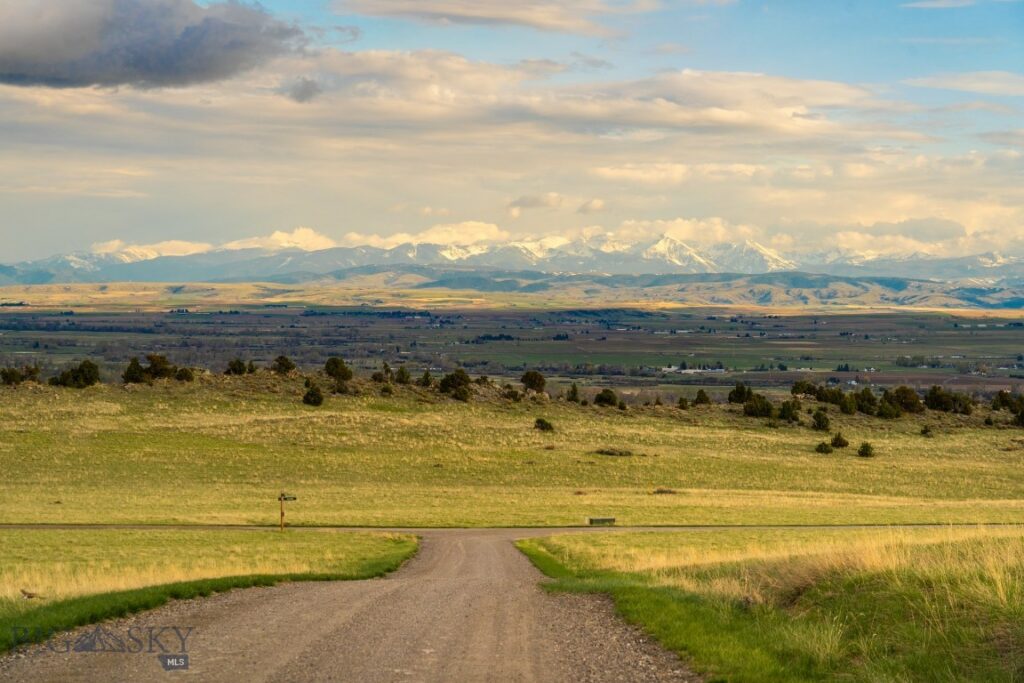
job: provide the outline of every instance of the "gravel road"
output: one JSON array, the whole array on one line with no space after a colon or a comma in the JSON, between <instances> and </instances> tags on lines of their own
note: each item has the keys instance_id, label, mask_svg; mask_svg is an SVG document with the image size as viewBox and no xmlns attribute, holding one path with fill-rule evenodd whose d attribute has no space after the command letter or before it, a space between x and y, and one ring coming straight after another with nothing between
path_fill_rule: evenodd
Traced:
<instances>
[{"instance_id":1,"label":"gravel road","mask_svg":"<svg viewBox=\"0 0 1024 683\"><path fill-rule=\"evenodd\" d=\"M205 681L245 682L356 681L364 683L387 681L432 682L482 681L623 682L700 680L674 655L617 617L609 599L601 596L548 594L538 586L543 577L511 543L518 538L555 534L556 529L417 530L423 539L418 555L390 577L366 581L299 583L232 591L203 599L174 602L160 609L103 624L100 642L109 645L120 637L129 649L143 648L143 652L56 652L42 648L0 659L0 681L165 681L183 678ZM188 671L166 671L159 658L162 645L173 655L181 652L181 634L189 657ZM95 625L71 633L69 640L95 633Z\"/></svg>"}]
</instances>

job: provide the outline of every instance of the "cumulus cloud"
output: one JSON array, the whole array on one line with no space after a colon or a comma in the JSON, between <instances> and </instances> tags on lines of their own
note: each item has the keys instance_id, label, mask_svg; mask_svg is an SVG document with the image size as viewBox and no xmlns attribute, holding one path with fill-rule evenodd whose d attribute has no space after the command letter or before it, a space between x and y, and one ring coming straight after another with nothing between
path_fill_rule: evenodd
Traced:
<instances>
[{"instance_id":1,"label":"cumulus cloud","mask_svg":"<svg viewBox=\"0 0 1024 683\"><path fill-rule=\"evenodd\" d=\"M163 256L184 256L208 251L214 247L207 243L173 240L165 241L149 244L129 244L119 239L112 240L93 244L91 249L93 253L120 257L125 260L147 260Z\"/></svg>"},{"instance_id":2,"label":"cumulus cloud","mask_svg":"<svg viewBox=\"0 0 1024 683\"><path fill-rule=\"evenodd\" d=\"M307 227L298 227L291 231L276 231L266 236L246 238L217 245L209 243L178 240L170 240L147 244L137 244L118 239L95 243L90 247L93 253L118 257L127 261L146 260L163 256L183 256L207 252L215 249L236 250L257 248L271 250L294 249L313 251L338 246L334 240Z\"/></svg>"},{"instance_id":3,"label":"cumulus cloud","mask_svg":"<svg viewBox=\"0 0 1024 683\"><path fill-rule=\"evenodd\" d=\"M56 3L33 0L5 0L0 6L0 82L18 85L38 85L66 87L133 85L139 87L180 86L229 78L301 46L305 38L301 29L272 17L259 6L230 1L202 6L191 0L62 0Z\"/></svg>"},{"instance_id":4,"label":"cumulus cloud","mask_svg":"<svg viewBox=\"0 0 1024 683\"><path fill-rule=\"evenodd\" d=\"M558 208L564 203L564 197L558 193L553 192L549 192L539 195L523 195L512 201L507 206L508 213L514 218L518 218L524 209L543 208Z\"/></svg>"},{"instance_id":5,"label":"cumulus cloud","mask_svg":"<svg viewBox=\"0 0 1024 683\"><path fill-rule=\"evenodd\" d=\"M468 246L481 243L504 241L510 239L510 234L495 224L478 221L465 221L457 223L438 224L417 233L404 232L388 235L383 235L353 232L346 233L341 240L343 246L372 246L382 248L389 248L404 244L452 244L462 246Z\"/></svg>"},{"instance_id":6,"label":"cumulus cloud","mask_svg":"<svg viewBox=\"0 0 1024 683\"><path fill-rule=\"evenodd\" d=\"M290 232L284 231L275 231L270 236L248 238L225 243L220 247L226 249L246 249L251 248L274 249L296 249L311 251L330 248L338 245L334 240L307 227L298 227Z\"/></svg>"},{"instance_id":7,"label":"cumulus cloud","mask_svg":"<svg viewBox=\"0 0 1024 683\"><path fill-rule=\"evenodd\" d=\"M374 16L407 18L442 24L511 25L547 31L607 36L612 32L595 20L606 15L651 11L658 7L656 0L632 0L625 2L613 2L602 0L563 0L556 2L541 0L519 0L512 2L505 0L337 0L333 5L336 11Z\"/></svg>"},{"instance_id":8,"label":"cumulus cloud","mask_svg":"<svg viewBox=\"0 0 1024 683\"><path fill-rule=\"evenodd\" d=\"M600 212L605 210L606 206L606 202L600 198L592 198L580 204L577 209L577 213L586 215Z\"/></svg>"}]
</instances>

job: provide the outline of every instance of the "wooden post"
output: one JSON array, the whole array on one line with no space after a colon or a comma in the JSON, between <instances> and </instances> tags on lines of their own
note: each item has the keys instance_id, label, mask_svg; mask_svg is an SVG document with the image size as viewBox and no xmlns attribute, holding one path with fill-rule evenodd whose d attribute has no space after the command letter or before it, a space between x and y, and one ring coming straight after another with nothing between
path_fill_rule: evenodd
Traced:
<instances>
[{"instance_id":1,"label":"wooden post","mask_svg":"<svg viewBox=\"0 0 1024 683\"><path fill-rule=\"evenodd\" d=\"M293 501L297 500L297 497L282 491L280 494L278 499L280 504L280 530L283 532L285 528L285 501Z\"/></svg>"}]
</instances>

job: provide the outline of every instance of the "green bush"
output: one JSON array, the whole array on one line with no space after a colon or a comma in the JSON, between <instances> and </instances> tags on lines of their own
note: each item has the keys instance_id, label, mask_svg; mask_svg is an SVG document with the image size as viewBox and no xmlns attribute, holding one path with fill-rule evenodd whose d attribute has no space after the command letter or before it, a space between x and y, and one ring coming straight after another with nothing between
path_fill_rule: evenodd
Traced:
<instances>
[{"instance_id":1,"label":"green bush","mask_svg":"<svg viewBox=\"0 0 1024 683\"><path fill-rule=\"evenodd\" d=\"M925 405L932 410L968 415L972 413L974 401L971 397L963 393L946 391L941 387L936 385L931 387L925 398Z\"/></svg>"},{"instance_id":2,"label":"green bush","mask_svg":"<svg viewBox=\"0 0 1024 683\"><path fill-rule=\"evenodd\" d=\"M547 381L541 373L534 370L529 370L523 374L520 381L527 390L531 390L539 393L543 391Z\"/></svg>"},{"instance_id":3,"label":"green bush","mask_svg":"<svg viewBox=\"0 0 1024 683\"><path fill-rule=\"evenodd\" d=\"M902 416L902 410L896 405L888 400L883 400L879 403L876 413L879 418L888 419L896 419Z\"/></svg>"},{"instance_id":4,"label":"green bush","mask_svg":"<svg viewBox=\"0 0 1024 683\"><path fill-rule=\"evenodd\" d=\"M685 397L680 397L677 403L677 407L681 410L689 410L689 400Z\"/></svg>"},{"instance_id":5,"label":"green bush","mask_svg":"<svg viewBox=\"0 0 1024 683\"><path fill-rule=\"evenodd\" d=\"M350 381L353 377L353 372L350 367L346 364L344 360L338 357L330 357L326 362L324 368L325 374L338 382L345 382Z\"/></svg>"},{"instance_id":6,"label":"green bush","mask_svg":"<svg viewBox=\"0 0 1024 683\"><path fill-rule=\"evenodd\" d=\"M566 400L570 402L578 403L581 401L579 390L577 385L574 381L571 386L566 395Z\"/></svg>"},{"instance_id":7,"label":"green bush","mask_svg":"<svg viewBox=\"0 0 1024 683\"><path fill-rule=\"evenodd\" d=\"M39 366L26 366L21 369L10 367L0 369L0 382L8 386L15 386L27 381L37 382L40 371Z\"/></svg>"},{"instance_id":8,"label":"green bush","mask_svg":"<svg viewBox=\"0 0 1024 683\"><path fill-rule=\"evenodd\" d=\"M923 412L925 408L920 399L916 391L906 385L902 385L895 388L891 391L886 391L883 395L883 400L887 400L891 403L899 407L901 411L908 413L918 413Z\"/></svg>"},{"instance_id":9,"label":"green bush","mask_svg":"<svg viewBox=\"0 0 1024 683\"><path fill-rule=\"evenodd\" d=\"M878 400L872 391L869 387L865 387L854 395L857 405L857 410L862 413L870 415L874 415L878 408Z\"/></svg>"},{"instance_id":10,"label":"green bush","mask_svg":"<svg viewBox=\"0 0 1024 683\"><path fill-rule=\"evenodd\" d=\"M281 375L285 375L296 369L296 366L290 359L283 355L280 355L275 358L271 365L271 370L277 374Z\"/></svg>"},{"instance_id":11,"label":"green bush","mask_svg":"<svg viewBox=\"0 0 1024 683\"><path fill-rule=\"evenodd\" d=\"M873 457L875 453L873 446L868 442L863 442L857 452L858 457L868 458Z\"/></svg>"},{"instance_id":12,"label":"green bush","mask_svg":"<svg viewBox=\"0 0 1024 683\"><path fill-rule=\"evenodd\" d=\"M712 402L707 392L703 389L699 389L693 401L694 405L710 405Z\"/></svg>"},{"instance_id":13,"label":"green bush","mask_svg":"<svg viewBox=\"0 0 1024 683\"><path fill-rule=\"evenodd\" d=\"M235 358L229 362L225 373L227 375L242 375L247 374L247 367L244 361L238 358ZM255 372L254 366L252 372ZM252 366L251 361L249 366Z\"/></svg>"},{"instance_id":14,"label":"green bush","mask_svg":"<svg viewBox=\"0 0 1024 683\"><path fill-rule=\"evenodd\" d=\"M324 397L319 387L314 385L315 386L310 387L303 397L303 403L314 407L322 405L324 401Z\"/></svg>"},{"instance_id":15,"label":"green bush","mask_svg":"<svg viewBox=\"0 0 1024 683\"><path fill-rule=\"evenodd\" d=\"M183 367L179 368L175 374L175 380L182 382L193 382L195 378L194 372L191 368Z\"/></svg>"},{"instance_id":16,"label":"green bush","mask_svg":"<svg viewBox=\"0 0 1024 683\"><path fill-rule=\"evenodd\" d=\"M468 388L471 383L471 379L464 369L459 368L453 372L443 376L439 384L439 390L443 393L452 393L457 389L462 388L466 388L466 399L459 400L468 400Z\"/></svg>"},{"instance_id":17,"label":"green bush","mask_svg":"<svg viewBox=\"0 0 1024 683\"><path fill-rule=\"evenodd\" d=\"M833 452L833 447L829 443L825 442L821 442L816 446L815 451L821 454L828 454Z\"/></svg>"},{"instance_id":18,"label":"green bush","mask_svg":"<svg viewBox=\"0 0 1024 683\"><path fill-rule=\"evenodd\" d=\"M830 427L830 419L823 409L819 409L812 414L812 428L819 431L829 431Z\"/></svg>"},{"instance_id":19,"label":"green bush","mask_svg":"<svg viewBox=\"0 0 1024 683\"><path fill-rule=\"evenodd\" d=\"M417 385L425 388L429 388L433 386L434 380L429 370L425 370L423 374L417 382Z\"/></svg>"},{"instance_id":20,"label":"green bush","mask_svg":"<svg viewBox=\"0 0 1024 683\"><path fill-rule=\"evenodd\" d=\"M604 388L595 397L593 401L594 405L605 407L613 407L618 405L619 401L617 396L613 390L609 388Z\"/></svg>"},{"instance_id":21,"label":"green bush","mask_svg":"<svg viewBox=\"0 0 1024 683\"><path fill-rule=\"evenodd\" d=\"M143 367L137 358L132 358L122 375L125 384L140 383L149 383L158 379L168 379L175 378L178 373L178 368L170 363L163 355L151 354L146 356L148 365Z\"/></svg>"},{"instance_id":22,"label":"green bush","mask_svg":"<svg viewBox=\"0 0 1024 683\"><path fill-rule=\"evenodd\" d=\"M395 383L402 385L410 385L412 380L411 375L406 367L402 364L395 373L394 378Z\"/></svg>"},{"instance_id":23,"label":"green bush","mask_svg":"<svg viewBox=\"0 0 1024 683\"><path fill-rule=\"evenodd\" d=\"M752 393L749 399L743 405L743 410L745 415L751 417L765 417L772 418L775 414L775 409L771 402L763 395Z\"/></svg>"},{"instance_id":24,"label":"green bush","mask_svg":"<svg viewBox=\"0 0 1024 683\"><path fill-rule=\"evenodd\" d=\"M541 431L553 431L554 429L553 424L545 418L539 417L535 419L534 428Z\"/></svg>"},{"instance_id":25,"label":"green bush","mask_svg":"<svg viewBox=\"0 0 1024 683\"><path fill-rule=\"evenodd\" d=\"M453 399L464 402L468 402L471 396L471 393L468 385L458 385L450 392Z\"/></svg>"},{"instance_id":26,"label":"green bush","mask_svg":"<svg viewBox=\"0 0 1024 683\"><path fill-rule=\"evenodd\" d=\"M734 388L728 393L728 403L741 404L748 402L753 398L754 394L753 390L742 382L737 382Z\"/></svg>"},{"instance_id":27,"label":"green bush","mask_svg":"<svg viewBox=\"0 0 1024 683\"><path fill-rule=\"evenodd\" d=\"M49 384L53 386L59 386L73 388L83 388L91 386L98 383L100 379L98 366L90 360L84 360L79 365L63 371L57 376L50 378Z\"/></svg>"},{"instance_id":28,"label":"green bush","mask_svg":"<svg viewBox=\"0 0 1024 683\"><path fill-rule=\"evenodd\" d=\"M778 415L779 419L792 423L800 422L799 412L802 406L799 399L794 398L782 402L779 408Z\"/></svg>"},{"instance_id":29,"label":"green bush","mask_svg":"<svg viewBox=\"0 0 1024 683\"><path fill-rule=\"evenodd\" d=\"M815 383L804 380L798 380L791 386L791 394L794 396L816 396L818 387Z\"/></svg>"},{"instance_id":30,"label":"green bush","mask_svg":"<svg viewBox=\"0 0 1024 683\"><path fill-rule=\"evenodd\" d=\"M849 441L843 436L841 432L837 432L831 439L831 446L834 448L844 448L849 446Z\"/></svg>"}]
</instances>

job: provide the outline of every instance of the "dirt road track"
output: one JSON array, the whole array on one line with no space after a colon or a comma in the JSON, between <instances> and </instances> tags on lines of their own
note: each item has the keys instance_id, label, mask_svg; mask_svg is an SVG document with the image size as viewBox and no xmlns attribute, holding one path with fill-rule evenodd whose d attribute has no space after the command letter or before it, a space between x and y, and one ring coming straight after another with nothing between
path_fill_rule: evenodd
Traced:
<instances>
[{"instance_id":1,"label":"dirt road track","mask_svg":"<svg viewBox=\"0 0 1024 683\"><path fill-rule=\"evenodd\" d=\"M159 609L107 624L115 632L124 633L129 626L177 626L195 629L188 640L189 671L165 672L154 654L45 652L0 660L0 681L166 681L178 679L253 683L266 681L453 682L697 681L680 660L616 617L609 600L599 596L549 595L537 586L543 577L511 543L517 538L555 534L558 529L417 530L423 540L418 556L389 578L365 581L284 584L275 587L237 590L204 599L175 602Z\"/></svg>"}]
</instances>

